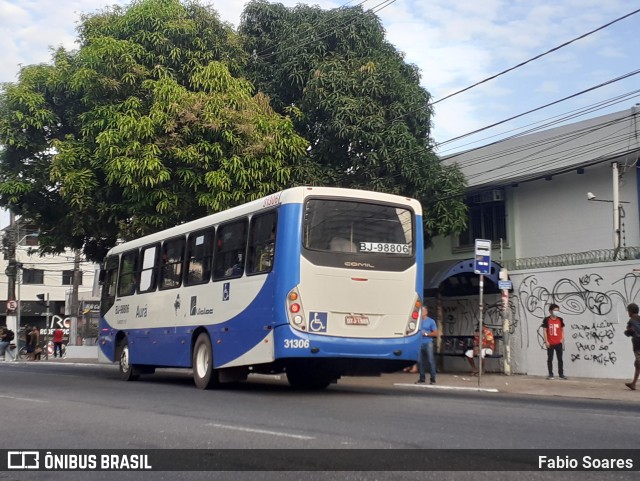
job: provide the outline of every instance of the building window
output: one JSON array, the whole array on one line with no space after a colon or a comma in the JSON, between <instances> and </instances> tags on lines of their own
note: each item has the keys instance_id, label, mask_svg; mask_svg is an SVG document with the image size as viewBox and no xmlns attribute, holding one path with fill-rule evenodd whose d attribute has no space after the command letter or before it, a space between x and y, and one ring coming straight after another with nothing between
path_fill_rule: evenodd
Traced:
<instances>
[{"instance_id":1,"label":"building window","mask_svg":"<svg viewBox=\"0 0 640 481\"><path fill-rule=\"evenodd\" d=\"M492 199L500 196L500 200L495 200L487 201L485 197L474 196L466 201L468 208L468 220L467 229L460 234L458 240L458 247L465 248L475 246L475 239L486 239L497 243L501 240L506 241L506 212L505 203L501 196L492 195Z\"/></svg>"},{"instance_id":2,"label":"building window","mask_svg":"<svg viewBox=\"0 0 640 481\"><path fill-rule=\"evenodd\" d=\"M72 270L66 270L62 272L62 285L73 285L73 281L74 271ZM82 272L78 270L79 282L78 280L78 285L82 285Z\"/></svg>"},{"instance_id":3,"label":"building window","mask_svg":"<svg viewBox=\"0 0 640 481\"><path fill-rule=\"evenodd\" d=\"M44 271L41 269L23 269L22 274L23 274L22 281L23 284L40 284L40 285L44 284Z\"/></svg>"}]
</instances>

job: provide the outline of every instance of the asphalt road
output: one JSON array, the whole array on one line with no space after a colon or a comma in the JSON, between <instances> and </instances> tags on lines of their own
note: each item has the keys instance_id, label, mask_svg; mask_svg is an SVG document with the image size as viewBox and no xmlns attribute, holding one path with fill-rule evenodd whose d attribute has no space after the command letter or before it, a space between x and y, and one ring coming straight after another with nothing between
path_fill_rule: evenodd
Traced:
<instances>
[{"instance_id":1,"label":"asphalt road","mask_svg":"<svg viewBox=\"0 0 640 481\"><path fill-rule=\"evenodd\" d=\"M254 449L397 449L399 453L414 449L624 449L637 447L640 440L640 421L636 405L620 402L533 397L518 395L396 389L339 384L321 392L302 392L291 390L284 380L257 377L246 383L215 391L201 391L195 388L188 371L160 371L137 382L122 383L114 366L31 364L0 364L1 449L246 449L247 466L251 466ZM154 472L145 474L145 479L276 479L280 481L291 479L469 479L469 474L458 472L379 472L279 473L270 472L182 473ZM140 479L141 473L0 473L0 479ZM637 479L637 472L579 473L519 472L518 479ZM491 473L481 472L472 474L473 479L514 479L514 472ZM463 469L465 460L453 459L454 469Z\"/></svg>"}]
</instances>

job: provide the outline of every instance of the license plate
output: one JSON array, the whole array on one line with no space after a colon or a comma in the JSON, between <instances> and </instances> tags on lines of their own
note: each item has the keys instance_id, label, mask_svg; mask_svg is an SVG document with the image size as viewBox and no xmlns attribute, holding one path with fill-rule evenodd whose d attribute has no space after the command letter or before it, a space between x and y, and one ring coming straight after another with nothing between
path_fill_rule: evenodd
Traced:
<instances>
[{"instance_id":1,"label":"license plate","mask_svg":"<svg viewBox=\"0 0 640 481\"><path fill-rule=\"evenodd\" d=\"M346 325L369 325L369 318L365 316L356 316L348 315L350 316L345 316L345 321Z\"/></svg>"}]
</instances>

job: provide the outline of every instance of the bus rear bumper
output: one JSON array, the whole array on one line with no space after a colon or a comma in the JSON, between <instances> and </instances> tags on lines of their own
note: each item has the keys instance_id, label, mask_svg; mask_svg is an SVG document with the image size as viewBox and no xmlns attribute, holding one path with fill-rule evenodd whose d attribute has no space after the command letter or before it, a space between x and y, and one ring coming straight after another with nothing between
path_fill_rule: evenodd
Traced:
<instances>
[{"instance_id":1,"label":"bus rear bumper","mask_svg":"<svg viewBox=\"0 0 640 481\"><path fill-rule=\"evenodd\" d=\"M285 325L275 330L276 358L291 358L328 359L332 358L381 360L398 361L408 361L415 362L419 353L420 343L420 338L417 334L409 337L376 339L366 338L351 338L327 336L297 332Z\"/></svg>"}]
</instances>

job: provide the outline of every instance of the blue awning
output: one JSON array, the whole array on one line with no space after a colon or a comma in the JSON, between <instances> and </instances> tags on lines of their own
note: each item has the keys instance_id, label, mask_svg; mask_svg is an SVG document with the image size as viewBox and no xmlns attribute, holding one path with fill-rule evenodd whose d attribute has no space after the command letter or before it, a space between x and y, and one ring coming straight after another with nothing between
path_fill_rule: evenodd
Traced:
<instances>
[{"instance_id":1,"label":"blue awning","mask_svg":"<svg viewBox=\"0 0 640 481\"><path fill-rule=\"evenodd\" d=\"M424 269L425 276L424 281L424 289L426 294L432 295L438 292L445 296L462 296L478 294L479 290L479 275L474 273L474 259L467 259L465 260L451 260L425 264ZM484 276L485 281L483 292L488 293L495 293L499 292L498 287L499 275L501 267L498 263L492 261L490 273Z\"/></svg>"}]
</instances>

